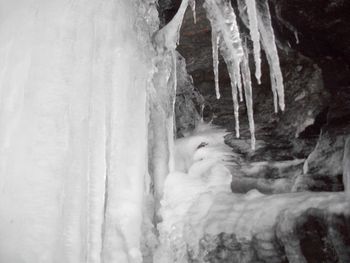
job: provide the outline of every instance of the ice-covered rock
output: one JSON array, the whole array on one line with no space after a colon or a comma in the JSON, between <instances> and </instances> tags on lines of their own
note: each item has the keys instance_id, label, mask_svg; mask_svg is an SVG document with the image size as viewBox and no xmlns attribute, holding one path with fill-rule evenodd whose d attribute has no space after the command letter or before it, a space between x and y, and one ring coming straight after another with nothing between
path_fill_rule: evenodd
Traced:
<instances>
[{"instance_id":1,"label":"ice-covered rock","mask_svg":"<svg viewBox=\"0 0 350 263\"><path fill-rule=\"evenodd\" d=\"M252 190L244 194L235 194L230 191L231 175L227 166L233 154L226 150L221 131L208 126L201 126L200 131L177 142L177 151L182 158L176 158L176 171L169 174L165 182L164 196L162 202L161 213L163 221L158 225L160 236L160 245L156 251L154 262L252 262L307 262L311 258L331 257L331 261L337 258L344 262L350 259L350 253L347 236L350 230L350 205L344 193L313 193L309 192L265 195L256 190ZM316 242L306 234L323 237L322 242ZM318 256L310 255L307 245L313 246Z\"/></svg>"}]
</instances>

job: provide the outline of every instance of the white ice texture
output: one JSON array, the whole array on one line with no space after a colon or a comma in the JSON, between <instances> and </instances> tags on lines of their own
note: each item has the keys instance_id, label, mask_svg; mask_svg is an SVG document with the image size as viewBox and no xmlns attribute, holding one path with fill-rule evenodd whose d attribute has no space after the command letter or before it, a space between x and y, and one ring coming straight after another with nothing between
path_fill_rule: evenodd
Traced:
<instances>
[{"instance_id":1,"label":"white ice texture","mask_svg":"<svg viewBox=\"0 0 350 263\"><path fill-rule=\"evenodd\" d=\"M141 262L140 243L144 187L147 168L147 86L153 73L151 41L151 36L158 26L155 1L115 0L98 1L88 0L71 1L65 0L0 0L0 234L0 263L24 263Z\"/></svg>"}]
</instances>

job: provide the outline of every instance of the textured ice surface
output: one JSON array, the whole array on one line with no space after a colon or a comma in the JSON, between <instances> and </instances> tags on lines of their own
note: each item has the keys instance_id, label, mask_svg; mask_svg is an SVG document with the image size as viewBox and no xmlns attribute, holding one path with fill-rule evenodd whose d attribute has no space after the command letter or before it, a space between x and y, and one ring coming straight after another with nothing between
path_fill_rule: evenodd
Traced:
<instances>
[{"instance_id":1,"label":"textured ice surface","mask_svg":"<svg viewBox=\"0 0 350 263\"><path fill-rule=\"evenodd\" d=\"M105 262L141 262L140 246L141 226L145 176L147 169L147 116L146 91L153 69L150 37L157 26L157 13L153 1L95 1L89 0L73 1L26 1L22 0L10 1L0 0L0 204L0 261L8 263L69 262Z\"/></svg>"},{"instance_id":2,"label":"textured ice surface","mask_svg":"<svg viewBox=\"0 0 350 263\"><path fill-rule=\"evenodd\" d=\"M158 226L160 234L160 245L155 254L154 262L158 263L191 262L206 262L205 258L210 249L215 251L216 247L204 246L203 242L210 242L210 238L214 239L221 233L234 234L238 241L245 242L252 242L257 236L274 237L276 229L275 227L278 223L280 233L287 234L294 222L304 213L313 208L317 208L334 214L343 213L349 210L349 205L345 198L344 193L312 193L308 192L300 193L265 195L256 190L252 190L245 194L235 194L230 191L231 175L226 167L230 151L226 151L222 136L224 132L209 126L201 126L200 131L180 140L176 141L176 153L180 155L176 159L176 171L169 174L165 182L164 196L162 202L161 213L163 220Z\"/></svg>"},{"instance_id":3,"label":"textured ice surface","mask_svg":"<svg viewBox=\"0 0 350 263\"><path fill-rule=\"evenodd\" d=\"M231 153L231 149L224 144L224 139L225 131L206 124L201 124L190 136L179 139L175 143L175 171L169 174L165 182L164 189L164 195L161 204L161 210L162 222L157 226L160 234L160 246L156 252L154 258L155 263L185 262L187 252L186 247L186 241L183 236L186 232L183 216L191 212L191 206L203 192L230 192L231 175L229 171L225 166L229 161Z\"/></svg>"}]
</instances>

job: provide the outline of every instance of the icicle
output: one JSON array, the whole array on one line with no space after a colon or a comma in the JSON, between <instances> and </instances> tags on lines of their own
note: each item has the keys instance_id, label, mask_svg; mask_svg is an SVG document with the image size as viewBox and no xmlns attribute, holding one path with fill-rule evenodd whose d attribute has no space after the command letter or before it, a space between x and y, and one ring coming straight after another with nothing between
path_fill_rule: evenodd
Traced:
<instances>
[{"instance_id":1,"label":"icicle","mask_svg":"<svg viewBox=\"0 0 350 263\"><path fill-rule=\"evenodd\" d=\"M347 198L350 200L350 137L348 137L345 143L344 149L343 166L343 181L345 193Z\"/></svg>"},{"instance_id":2,"label":"icicle","mask_svg":"<svg viewBox=\"0 0 350 263\"><path fill-rule=\"evenodd\" d=\"M251 137L251 147L254 151L255 149L255 145L256 141L255 136L255 129L254 118L253 105L252 92L251 75L249 65L249 60L247 47L245 42L243 48L244 52L244 58L241 65L241 69L243 78L245 95L245 99L248 117Z\"/></svg>"},{"instance_id":3,"label":"icicle","mask_svg":"<svg viewBox=\"0 0 350 263\"><path fill-rule=\"evenodd\" d=\"M294 35L296 40L296 44L299 44L299 38L298 33L295 29L294 31Z\"/></svg>"},{"instance_id":4,"label":"icicle","mask_svg":"<svg viewBox=\"0 0 350 263\"><path fill-rule=\"evenodd\" d=\"M271 87L273 95L274 112L277 113L278 113L278 99L276 87L277 86L276 79L274 75L274 73L270 68L270 73ZM270 65L270 61L268 58L268 62Z\"/></svg>"},{"instance_id":5,"label":"icicle","mask_svg":"<svg viewBox=\"0 0 350 263\"><path fill-rule=\"evenodd\" d=\"M220 51L228 68L229 75L231 80L232 95L233 99L236 131L236 137L239 138L239 111L238 94L240 100L243 101L242 90L242 84L241 79L240 66L243 56L243 50L242 45L235 14L230 2L223 0L206 0L204 6L206 10L208 18L211 24L212 30L216 32L219 37L219 45Z\"/></svg>"},{"instance_id":6,"label":"icicle","mask_svg":"<svg viewBox=\"0 0 350 263\"><path fill-rule=\"evenodd\" d=\"M242 59L243 54L243 50L242 45L235 14L233 9L229 2L222 0L207 0L204 5L207 12L207 16L211 23L212 29L216 31L220 38L220 50L228 61L235 61L238 65Z\"/></svg>"},{"instance_id":7,"label":"icicle","mask_svg":"<svg viewBox=\"0 0 350 263\"><path fill-rule=\"evenodd\" d=\"M282 14L281 6L279 5L274 5L275 13L278 20L283 26L289 30L294 33L295 41L296 39L296 44L299 44L299 38L297 29L291 24L283 18L281 12ZM290 43L288 42L289 47L291 47Z\"/></svg>"},{"instance_id":8,"label":"icicle","mask_svg":"<svg viewBox=\"0 0 350 263\"><path fill-rule=\"evenodd\" d=\"M200 116L201 117L200 122L203 123L204 121L204 111L205 105L203 104L201 104L200 109L201 107Z\"/></svg>"},{"instance_id":9,"label":"icicle","mask_svg":"<svg viewBox=\"0 0 350 263\"><path fill-rule=\"evenodd\" d=\"M195 25L196 23L196 0L190 0L189 3L190 6L192 10L194 22Z\"/></svg>"},{"instance_id":10,"label":"icicle","mask_svg":"<svg viewBox=\"0 0 350 263\"><path fill-rule=\"evenodd\" d=\"M242 82L241 77L239 66L240 65L235 65L235 72L237 80L237 86L239 98L240 103L241 102L243 102Z\"/></svg>"},{"instance_id":11,"label":"icicle","mask_svg":"<svg viewBox=\"0 0 350 263\"><path fill-rule=\"evenodd\" d=\"M254 57L255 63L255 76L259 85L261 82L261 59L260 55L261 51L260 40L260 36L258 28L258 23L256 5L255 0L245 0L246 4L249 23L249 25L250 35L253 42Z\"/></svg>"},{"instance_id":12,"label":"icicle","mask_svg":"<svg viewBox=\"0 0 350 263\"><path fill-rule=\"evenodd\" d=\"M213 28L212 31L212 43L213 61L213 68L215 80L215 84L216 96L217 99L220 99L221 95L220 96L219 83L219 78L218 67L219 63L218 52L220 38L216 31Z\"/></svg>"},{"instance_id":13,"label":"icicle","mask_svg":"<svg viewBox=\"0 0 350 263\"><path fill-rule=\"evenodd\" d=\"M234 109L235 127L236 138L238 138L240 137L239 126L239 106L237 90L236 85L237 85L235 81L235 76L233 75L235 71L233 69L232 71L233 65L230 63L228 63L227 66L231 81L231 89L233 104Z\"/></svg>"},{"instance_id":14,"label":"icicle","mask_svg":"<svg viewBox=\"0 0 350 263\"><path fill-rule=\"evenodd\" d=\"M275 110L276 111L278 110L277 105L278 104L280 109L283 111L285 107L284 98L284 91L283 78L281 70L280 65L277 49L275 42L275 38L274 33L271 22L271 17L267 0L256 1L258 13L258 23L259 31L261 35L261 40L266 54L270 69L271 84L274 98Z\"/></svg>"}]
</instances>

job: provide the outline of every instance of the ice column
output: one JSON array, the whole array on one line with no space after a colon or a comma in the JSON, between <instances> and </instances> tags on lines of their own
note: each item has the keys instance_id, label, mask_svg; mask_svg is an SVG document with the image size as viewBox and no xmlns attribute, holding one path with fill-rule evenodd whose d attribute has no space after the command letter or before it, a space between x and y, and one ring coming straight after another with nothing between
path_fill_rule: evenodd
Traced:
<instances>
[{"instance_id":1,"label":"ice column","mask_svg":"<svg viewBox=\"0 0 350 263\"><path fill-rule=\"evenodd\" d=\"M152 82L153 86L153 90L150 94L150 117L149 134L150 172L153 179L154 188L154 192L157 204L159 206L159 201L162 195L164 181L172 166L172 148L174 137L174 105L176 94L176 73L174 61L174 56L173 52L165 52L157 56L155 64L157 70L153 76Z\"/></svg>"},{"instance_id":2,"label":"ice column","mask_svg":"<svg viewBox=\"0 0 350 263\"><path fill-rule=\"evenodd\" d=\"M176 75L176 56L175 49L179 41L181 24L186 10L189 4L189 0L183 0L177 13L169 23L155 34L154 39L154 43L157 50L157 56L153 61L156 70L153 76L152 81L153 86L150 95L151 118L150 123L150 137L149 135L150 145L149 149L150 155L150 170L154 185L154 192L156 199L156 205L159 206L159 202L162 195L164 181L168 173L172 170L173 164L173 157L172 153L173 149L174 133L175 126L174 123L174 106L176 95L176 88L177 84Z\"/></svg>"},{"instance_id":3,"label":"ice column","mask_svg":"<svg viewBox=\"0 0 350 263\"><path fill-rule=\"evenodd\" d=\"M90 0L70 1L20 0L12 1L0 0L0 233L0 261L9 263L18 262L65 262L69 263L88 262L141 262L140 243L145 173L147 169L147 93L149 80L153 71L152 61L154 57L150 37L157 25L156 5L151 1L121 0L94 1Z\"/></svg>"}]
</instances>

